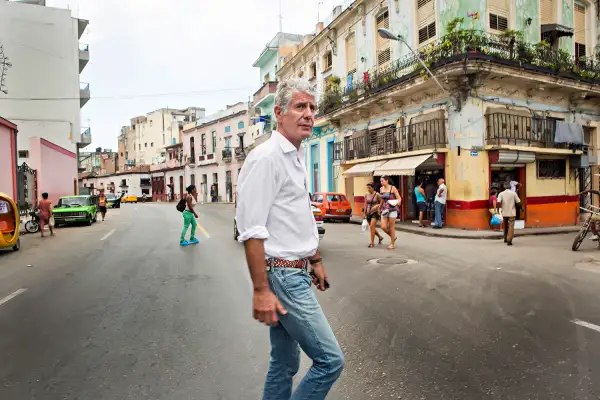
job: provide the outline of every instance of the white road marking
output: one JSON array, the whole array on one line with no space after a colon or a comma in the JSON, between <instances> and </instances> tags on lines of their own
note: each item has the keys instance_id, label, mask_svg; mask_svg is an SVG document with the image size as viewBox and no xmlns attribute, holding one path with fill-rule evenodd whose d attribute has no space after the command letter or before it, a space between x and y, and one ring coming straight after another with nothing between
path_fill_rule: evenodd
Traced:
<instances>
[{"instance_id":1,"label":"white road marking","mask_svg":"<svg viewBox=\"0 0 600 400\"><path fill-rule=\"evenodd\" d=\"M27 291L27 289L21 288L9 295L0 300L0 305L2 305L10 300Z\"/></svg>"},{"instance_id":2,"label":"white road marking","mask_svg":"<svg viewBox=\"0 0 600 400\"><path fill-rule=\"evenodd\" d=\"M600 326L584 321L577 319L573 319L575 320L570 321L578 325L591 329L595 331L600 332Z\"/></svg>"},{"instance_id":3,"label":"white road marking","mask_svg":"<svg viewBox=\"0 0 600 400\"><path fill-rule=\"evenodd\" d=\"M110 231L99 240L103 241L113 234L115 231L115 229L113 229Z\"/></svg>"}]
</instances>

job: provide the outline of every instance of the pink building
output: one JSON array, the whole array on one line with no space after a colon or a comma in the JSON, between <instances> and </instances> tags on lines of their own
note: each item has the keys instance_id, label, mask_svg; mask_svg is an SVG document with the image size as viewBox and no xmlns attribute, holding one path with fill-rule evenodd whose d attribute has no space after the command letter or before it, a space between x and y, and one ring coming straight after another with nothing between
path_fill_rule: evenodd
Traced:
<instances>
[{"instance_id":1,"label":"pink building","mask_svg":"<svg viewBox=\"0 0 600 400\"><path fill-rule=\"evenodd\" d=\"M53 143L38 137L32 137L30 140L30 151L31 167L37 170L37 192L38 196L45 192L49 193L49 198L55 205L61 196L67 196L76 194L77 182L77 163L76 154Z\"/></svg>"},{"instance_id":2,"label":"pink building","mask_svg":"<svg viewBox=\"0 0 600 400\"><path fill-rule=\"evenodd\" d=\"M9 195L16 203L17 199L17 179L16 175L17 159L16 144L17 126L9 121L2 118L0 118L0 191Z\"/></svg>"}]
</instances>

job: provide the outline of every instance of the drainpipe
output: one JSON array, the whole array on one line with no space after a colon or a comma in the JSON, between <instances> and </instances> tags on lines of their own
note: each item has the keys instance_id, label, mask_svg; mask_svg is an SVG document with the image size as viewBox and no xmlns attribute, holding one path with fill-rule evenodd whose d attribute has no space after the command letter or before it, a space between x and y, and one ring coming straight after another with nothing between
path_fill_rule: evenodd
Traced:
<instances>
[{"instance_id":1,"label":"drainpipe","mask_svg":"<svg viewBox=\"0 0 600 400\"><path fill-rule=\"evenodd\" d=\"M15 196L14 200L18 205L18 195L19 197L18 188L18 182L15 180L19 178L16 176L18 164L18 158L17 139L18 129L15 129L13 133L14 135L14 155L15 181L16 187L13 187L13 190L15 190L14 196Z\"/></svg>"}]
</instances>

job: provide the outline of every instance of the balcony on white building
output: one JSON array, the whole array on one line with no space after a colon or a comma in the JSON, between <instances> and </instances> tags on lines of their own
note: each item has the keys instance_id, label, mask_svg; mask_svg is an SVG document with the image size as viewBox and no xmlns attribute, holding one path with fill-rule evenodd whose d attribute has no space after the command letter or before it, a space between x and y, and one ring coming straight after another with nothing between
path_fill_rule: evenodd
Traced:
<instances>
[{"instance_id":1,"label":"balcony on white building","mask_svg":"<svg viewBox=\"0 0 600 400\"><path fill-rule=\"evenodd\" d=\"M90 90L89 83L80 82L80 108L81 108L89 101L90 97Z\"/></svg>"},{"instance_id":2,"label":"balcony on white building","mask_svg":"<svg viewBox=\"0 0 600 400\"><path fill-rule=\"evenodd\" d=\"M78 36L80 39L89 23L89 21L84 19L78 19Z\"/></svg>"},{"instance_id":3,"label":"balcony on white building","mask_svg":"<svg viewBox=\"0 0 600 400\"><path fill-rule=\"evenodd\" d=\"M78 148L81 149L91 144L92 139L91 134L91 128L87 127L88 128L82 128L82 130L79 141L77 143Z\"/></svg>"},{"instance_id":4,"label":"balcony on white building","mask_svg":"<svg viewBox=\"0 0 600 400\"><path fill-rule=\"evenodd\" d=\"M89 52L89 45L87 44L80 44L79 49L79 73L81 73L89 61L90 57Z\"/></svg>"}]
</instances>

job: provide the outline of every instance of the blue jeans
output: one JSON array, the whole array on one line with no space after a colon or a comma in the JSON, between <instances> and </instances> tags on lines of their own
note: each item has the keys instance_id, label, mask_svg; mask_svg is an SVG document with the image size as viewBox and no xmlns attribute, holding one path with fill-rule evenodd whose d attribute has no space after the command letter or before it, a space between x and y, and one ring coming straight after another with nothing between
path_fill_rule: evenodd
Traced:
<instances>
[{"instance_id":1,"label":"blue jeans","mask_svg":"<svg viewBox=\"0 0 600 400\"><path fill-rule=\"evenodd\" d=\"M440 201L435 201L435 215L434 222L436 226L441 227L443 226L443 219L442 219L444 207L445 205L439 202Z\"/></svg>"},{"instance_id":2,"label":"blue jeans","mask_svg":"<svg viewBox=\"0 0 600 400\"><path fill-rule=\"evenodd\" d=\"M268 274L271 289L288 313L280 316L279 325L270 328L270 338L271 346L270 363L264 388L263 400L320 400L325 398L342 371L344 364L344 356L312 289L310 277L304 269L286 268L271 268ZM312 359L313 364L292 396L292 381L299 368L300 362L300 347Z\"/></svg>"}]
</instances>

